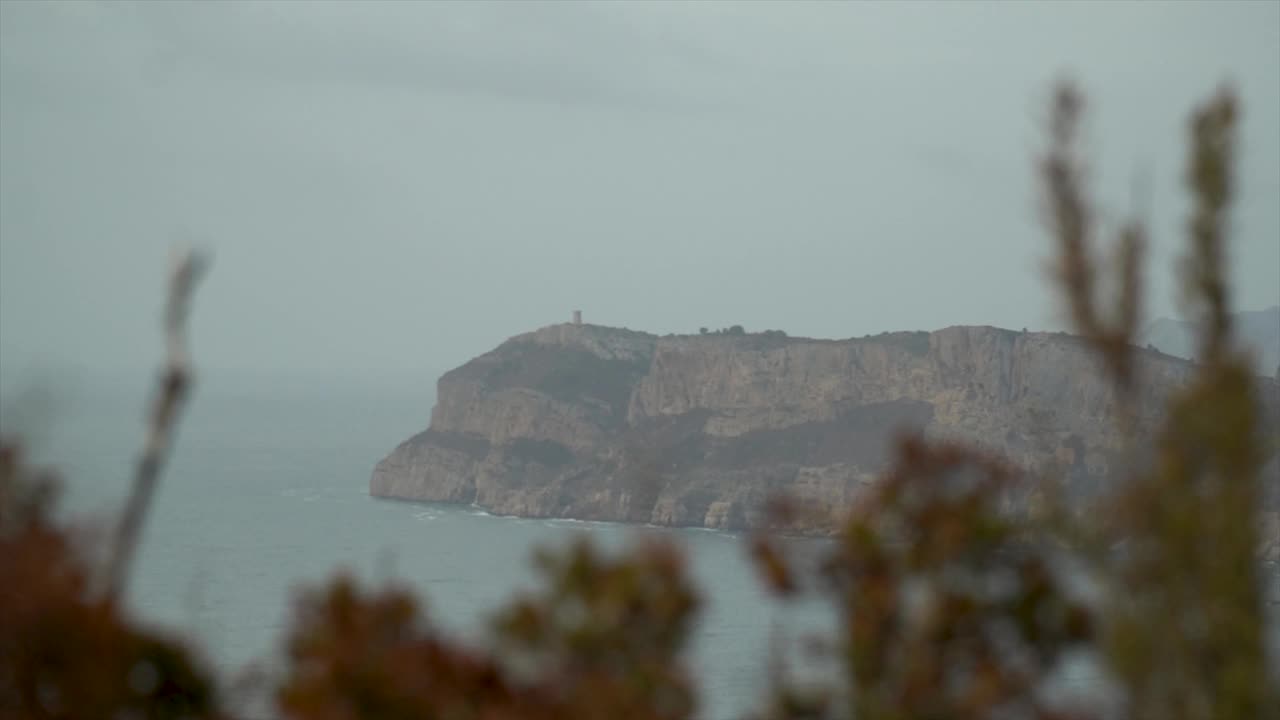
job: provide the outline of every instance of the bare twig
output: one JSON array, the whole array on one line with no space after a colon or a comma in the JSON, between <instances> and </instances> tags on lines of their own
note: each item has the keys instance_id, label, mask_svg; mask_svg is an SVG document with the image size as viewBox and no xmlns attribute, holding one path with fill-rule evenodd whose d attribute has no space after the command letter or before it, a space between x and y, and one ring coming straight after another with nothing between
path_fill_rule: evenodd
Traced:
<instances>
[{"instance_id":1,"label":"bare twig","mask_svg":"<svg viewBox=\"0 0 1280 720\"><path fill-rule=\"evenodd\" d=\"M1080 128L1084 105L1083 96L1069 83L1060 86L1054 99L1049 127L1049 147L1039 165L1043 185L1046 221L1059 249L1054 274L1066 298L1071 319L1075 327L1099 352L1124 404L1136 379L1132 347L1141 319L1142 280L1141 271L1147 243L1145 225L1139 217L1132 218L1119 228L1113 251L1117 271L1113 313L1106 313L1097 288L1102 268L1095 256L1093 245L1095 213L1087 196Z\"/></svg>"},{"instance_id":2,"label":"bare twig","mask_svg":"<svg viewBox=\"0 0 1280 720\"><path fill-rule=\"evenodd\" d=\"M1218 95L1196 111L1191 121L1192 153L1186 175L1186 182L1195 199L1195 208L1187 224L1192 247L1183 261L1188 306L1197 314L1201 329L1199 359L1207 363L1221 358L1229 350L1231 335L1225 244L1232 191L1231 172L1235 158L1235 129L1238 112L1235 96L1231 89L1223 88Z\"/></svg>"},{"instance_id":3,"label":"bare twig","mask_svg":"<svg viewBox=\"0 0 1280 720\"><path fill-rule=\"evenodd\" d=\"M176 256L170 279L169 292L164 317L166 349L166 363L161 373L150 413L145 444L136 468L132 490L118 528L107 570L106 593L108 599L116 600L124 590L144 520L163 466L171 448L178 418L192 381L192 370L186 342L186 325L191 295L205 267L204 257L191 251L184 251Z\"/></svg>"},{"instance_id":4,"label":"bare twig","mask_svg":"<svg viewBox=\"0 0 1280 720\"><path fill-rule=\"evenodd\" d=\"M1073 84L1062 84L1054 97L1049 129L1050 148L1040 162L1040 170L1045 186L1044 210L1047 223L1059 245L1059 255L1055 275L1065 291L1072 320L1079 332L1090 337L1103 335L1103 327L1094 304L1095 292L1096 263L1091 254L1092 209L1083 191L1085 173L1078 145L1084 100Z\"/></svg>"},{"instance_id":5,"label":"bare twig","mask_svg":"<svg viewBox=\"0 0 1280 720\"><path fill-rule=\"evenodd\" d=\"M1129 390L1136 381L1134 362L1133 344L1137 336L1142 318L1142 305L1144 285L1142 274L1147 244L1147 236L1144 223L1138 219L1131 219L1119 231L1115 247L1115 265L1118 271L1115 305L1115 315L1109 335L1111 362L1122 392Z\"/></svg>"}]
</instances>

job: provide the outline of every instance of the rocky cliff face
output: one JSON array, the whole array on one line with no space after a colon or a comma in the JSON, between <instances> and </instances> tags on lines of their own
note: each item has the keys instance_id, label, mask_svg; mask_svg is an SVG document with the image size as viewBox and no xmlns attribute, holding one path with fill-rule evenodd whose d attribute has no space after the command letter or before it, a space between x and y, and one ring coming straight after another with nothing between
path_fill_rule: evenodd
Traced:
<instances>
[{"instance_id":1,"label":"rocky cliff face","mask_svg":"<svg viewBox=\"0 0 1280 720\"><path fill-rule=\"evenodd\" d=\"M847 506L885 465L894 434L909 430L976 443L1029 466L1050 467L1085 491L1105 482L1119 446L1113 430L1114 400L1091 354L1078 338L1062 334L1022 333L987 327L955 327L931 333L897 333L839 342L771 335L658 336L591 325L557 325L519 336L441 377L429 429L405 441L375 467L369 486L373 495L417 500L471 503L498 514L568 517L738 529L760 522L767 499L781 492L829 509ZM1190 376L1189 362L1155 352L1142 352L1147 384L1138 392L1141 423L1154 421L1169 390ZM1275 387L1266 388L1267 403L1275 405Z\"/></svg>"}]
</instances>

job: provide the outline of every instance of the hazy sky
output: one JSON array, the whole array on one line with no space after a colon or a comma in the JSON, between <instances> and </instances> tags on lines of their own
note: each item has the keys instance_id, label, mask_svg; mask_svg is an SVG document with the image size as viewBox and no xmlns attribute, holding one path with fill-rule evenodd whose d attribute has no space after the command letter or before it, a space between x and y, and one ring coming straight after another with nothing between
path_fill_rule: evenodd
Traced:
<instances>
[{"instance_id":1,"label":"hazy sky","mask_svg":"<svg viewBox=\"0 0 1280 720\"><path fill-rule=\"evenodd\" d=\"M730 4L177 3L38 3L0 1L0 371L11 377L40 367L149 368L159 355L158 314L169 246L191 241L212 249L215 262L193 313L194 352L203 368L369 373L448 369L517 333L566 319L576 307L592 322L667 333L734 324L828 337L965 324L1044 327L1055 324L1055 306L1042 270L1049 247L1038 225L1031 168L1052 80L1066 70L1088 90L1099 193L1111 209L1125 211L1134 175L1150 174L1156 239L1152 313L1173 313L1172 261L1181 244L1183 143L1187 110L1225 78L1234 79L1244 99L1242 186L1234 259L1238 306L1255 309L1280 302L1280 3Z\"/></svg>"}]
</instances>

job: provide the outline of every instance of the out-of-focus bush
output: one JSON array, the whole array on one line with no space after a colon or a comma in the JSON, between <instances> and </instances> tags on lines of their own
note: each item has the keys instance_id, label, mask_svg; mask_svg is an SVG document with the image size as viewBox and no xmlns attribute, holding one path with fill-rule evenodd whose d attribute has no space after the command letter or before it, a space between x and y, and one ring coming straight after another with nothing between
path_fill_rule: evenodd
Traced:
<instances>
[{"instance_id":1,"label":"out-of-focus bush","mask_svg":"<svg viewBox=\"0 0 1280 720\"><path fill-rule=\"evenodd\" d=\"M77 544L78 539L53 521L56 481L50 474L38 472L26 465L17 444L0 441L0 717L82 720L134 718L141 720L221 718L210 677L182 643L138 626L119 606L94 588L97 579Z\"/></svg>"}]
</instances>

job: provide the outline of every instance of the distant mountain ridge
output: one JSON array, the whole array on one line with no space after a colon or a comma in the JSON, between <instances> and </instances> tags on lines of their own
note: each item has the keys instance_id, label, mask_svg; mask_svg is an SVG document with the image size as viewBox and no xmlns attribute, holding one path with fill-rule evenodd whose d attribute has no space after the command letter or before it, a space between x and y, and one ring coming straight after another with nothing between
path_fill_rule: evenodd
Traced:
<instances>
[{"instance_id":1,"label":"distant mountain ridge","mask_svg":"<svg viewBox=\"0 0 1280 720\"><path fill-rule=\"evenodd\" d=\"M1253 350L1258 374L1276 378L1277 369L1280 365L1280 304L1263 310L1239 312L1233 315L1235 332L1241 344ZM1140 344L1148 344L1164 353L1184 358L1193 358L1196 351L1195 347L1196 329L1193 322L1162 317L1150 323L1139 336Z\"/></svg>"}]
</instances>

